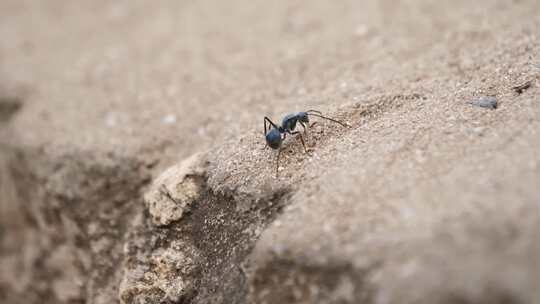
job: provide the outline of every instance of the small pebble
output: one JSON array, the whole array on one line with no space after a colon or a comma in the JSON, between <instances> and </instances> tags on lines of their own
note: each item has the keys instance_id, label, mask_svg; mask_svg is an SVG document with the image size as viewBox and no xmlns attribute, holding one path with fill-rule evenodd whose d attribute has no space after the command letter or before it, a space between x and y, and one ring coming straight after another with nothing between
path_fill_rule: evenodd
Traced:
<instances>
[{"instance_id":1,"label":"small pebble","mask_svg":"<svg viewBox=\"0 0 540 304\"><path fill-rule=\"evenodd\" d=\"M106 114L105 119L105 125L108 127L114 127L116 126L118 122L118 118L116 114L111 112L110 112Z\"/></svg>"},{"instance_id":2,"label":"small pebble","mask_svg":"<svg viewBox=\"0 0 540 304\"><path fill-rule=\"evenodd\" d=\"M476 134L477 135L481 136L485 133L485 129L487 128L484 127L476 127L472 129L472 132Z\"/></svg>"},{"instance_id":3,"label":"small pebble","mask_svg":"<svg viewBox=\"0 0 540 304\"><path fill-rule=\"evenodd\" d=\"M355 35L359 37L362 37L367 35L369 31L369 29L365 24L361 24L357 26L354 32Z\"/></svg>"},{"instance_id":4,"label":"small pebble","mask_svg":"<svg viewBox=\"0 0 540 304\"><path fill-rule=\"evenodd\" d=\"M498 102L495 96L484 96L468 102L467 103L472 105L489 109L496 109L498 105Z\"/></svg>"},{"instance_id":5,"label":"small pebble","mask_svg":"<svg viewBox=\"0 0 540 304\"><path fill-rule=\"evenodd\" d=\"M173 114L169 114L165 116L161 120L163 124L172 124L176 123L177 120L175 115Z\"/></svg>"}]
</instances>

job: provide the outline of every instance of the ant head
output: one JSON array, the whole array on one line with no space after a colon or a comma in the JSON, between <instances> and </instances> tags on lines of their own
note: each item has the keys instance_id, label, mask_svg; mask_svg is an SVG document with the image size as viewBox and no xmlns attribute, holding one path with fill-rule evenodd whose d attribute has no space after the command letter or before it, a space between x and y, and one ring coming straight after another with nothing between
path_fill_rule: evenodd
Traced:
<instances>
[{"instance_id":1,"label":"ant head","mask_svg":"<svg viewBox=\"0 0 540 304\"><path fill-rule=\"evenodd\" d=\"M272 128L266 135L266 141L268 145L269 146L273 149L277 149L281 146L282 140L281 134L278 129L274 128Z\"/></svg>"},{"instance_id":2,"label":"ant head","mask_svg":"<svg viewBox=\"0 0 540 304\"><path fill-rule=\"evenodd\" d=\"M300 113L296 113L298 114L296 115L299 121L305 123L309 123L309 119L308 114L307 112L298 112Z\"/></svg>"}]
</instances>

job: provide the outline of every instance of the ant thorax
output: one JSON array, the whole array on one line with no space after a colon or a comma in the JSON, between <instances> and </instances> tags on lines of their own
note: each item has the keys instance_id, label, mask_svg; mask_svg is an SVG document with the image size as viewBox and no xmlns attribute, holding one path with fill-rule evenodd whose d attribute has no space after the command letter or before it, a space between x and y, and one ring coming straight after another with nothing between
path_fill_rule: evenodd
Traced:
<instances>
[{"instance_id":1,"label":"ant thorax","mask_svg":"<svg viewBox=\"0 0 540 304\"><path fill-rule=\"evenodd\" d=\"M282 121L282 128L285 130L293 131L296 127L296 125L298 118L297 114L296 113L294 114L289 114L284 117Z\"/></svg>"}]
</instances>

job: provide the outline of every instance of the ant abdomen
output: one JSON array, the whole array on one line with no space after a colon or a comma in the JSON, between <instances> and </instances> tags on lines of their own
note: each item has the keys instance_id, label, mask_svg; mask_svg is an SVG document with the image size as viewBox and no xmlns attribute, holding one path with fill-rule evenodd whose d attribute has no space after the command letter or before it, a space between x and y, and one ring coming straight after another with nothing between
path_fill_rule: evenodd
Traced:
<instances>
[{"instance_id":1,"label":"ant abdomen","mask_svg":"<svg viewBox=\"0 0 540 304\"><path fill-rule=\"evenodd\" d=\"M280 148L282 142L282 138L281 134L278 129L274 128L273 127L266 135L266 141L268 145L269 146L273 149L277 149Z\"/></svg>"}]
</instances>

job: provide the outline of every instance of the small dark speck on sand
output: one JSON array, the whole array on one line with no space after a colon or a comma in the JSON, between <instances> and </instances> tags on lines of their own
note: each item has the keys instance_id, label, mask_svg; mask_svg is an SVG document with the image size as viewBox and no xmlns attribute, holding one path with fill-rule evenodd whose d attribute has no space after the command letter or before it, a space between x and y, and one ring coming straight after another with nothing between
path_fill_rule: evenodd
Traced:
<instances>
[{"instance_id":1,"label":"small dark speck on sand","mask_svg":"<svg viewBox=\"0 0 540 304\"><path fill-rule=\"evenodd\" d=\"M22 101L15 97L4 97L0 96L0 122L8 121L21 107L22 105Z\"/></svg>"},{"instance_id":2,"label":"small dark speck on sand","mask_svg":"<svg viewBox=\"0 0 540 304\"><path fill-rule=\"evenodd\" d=\"M532 84L532 81L528 81L520 85L516 86L515 86L512 88L516 93L521 94L526 90L530 88Z\"/></svg>"},{"instance_id":3,"label":"small dark speck on sand","mask_svg":"<svg viewBox=\"0 0 540 304\"><path fill-rule=\"evenodd\" d=\"M472 105L489 109L496 109L498 105L498 102L496 97L492 96L484 96L479 98L478 98L468 102L467 103Z\"/></svg>"}]
</instances>

